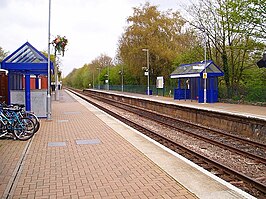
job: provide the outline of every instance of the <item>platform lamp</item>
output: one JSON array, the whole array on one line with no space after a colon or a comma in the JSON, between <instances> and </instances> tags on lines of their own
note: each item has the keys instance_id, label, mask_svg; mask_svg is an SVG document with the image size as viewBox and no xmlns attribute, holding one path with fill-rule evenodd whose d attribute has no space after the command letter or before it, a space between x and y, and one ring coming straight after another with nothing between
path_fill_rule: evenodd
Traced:
<instances>
[{"instance_id":1,"label":"platform lamp","mask_svg":"<svg viewBox=\"0 0 266 199\"><path fill-rule=\"evenodd\" d=\"M51 16L51 0L49 0L49 10L48 27L48 66L47 73L48 71L47 78L47 109L46 107L47 111L47 119L50 120L51 118L51 93L50 89L51 77L50 70L51 72L50 57L50 32Z\"/></svg>"},{"instance_id":2,"label":"platform lamp","mask_svg":"<svg viewBox=\"0 0 266 199\"><path fill-rule=\"evenodd\" d=\"M147 94L149 95L150 94L149 83L149 49L143 49L141 50L147 52L147 74L148 72L147 79Z\"/></svg>"},{"instance_id":3,"label":"platform lamp","mask_svg":"<svg viewBox=\"0 0 266 199\"><path fill-rule=\"evenodd\" d=\"M207 73L206 68L207 63L206 58L207 60L207 54L206 56L207 52L207 35L205 27L203 30L204 32L204 69L205 67L204 71L205 75ZM208 102L207 101L207 75L204 79L204 103Z\"/></svg>"},{"instance_id":4,"label":"platform lamp","mask_svg":"<svg viewBox=\"0 0 266 199\"><path fill-rule=\"evenodd\" d=\"M107 89L110 90L110 82L109 84L110 78L110 64L108 64L108 83L107 87L108 85Z\"/></svg>"},{"instance_id":5,"label":"platform lamp","mask_svg":"<svg viewBox=\"0 0 266 199\"><path fill-rule=\"evenodd\" d=\"M124 87L123 83L124 85L123 80L124 82L123 77L123 67L122 65L122 70L119 71L119 73L121 76L121 89L122 93L124 91Z\"/></svg>"},{"instance_id":6,"label":"platform lamp","mask_svg":"<svg viewBox=\"0 0 266 199\"><path fill-rule=\"evenodd\" d=\"M119 73L121 76L121 91L124 92L124 76L123 78L124 73L123 68L123 63L122 66L121 71L119 71Z\"/></svg>"}]
</instances>

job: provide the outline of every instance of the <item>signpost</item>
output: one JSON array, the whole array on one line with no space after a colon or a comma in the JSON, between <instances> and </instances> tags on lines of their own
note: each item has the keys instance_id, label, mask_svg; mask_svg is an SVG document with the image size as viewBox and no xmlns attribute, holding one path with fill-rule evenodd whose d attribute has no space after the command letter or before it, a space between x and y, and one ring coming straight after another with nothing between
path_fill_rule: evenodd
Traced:
<instances>
[{"instance_id":1,"label":"signpost","mask_svg":"<svg viewBox=\"0 0 266 199\"><path fill-rule=\"evenodd\" d=\"M158 76L160 77L157 77L156 84L157 92L157 96L158 94L158 89L163 89L163 97L164 95L164 80L163 76Z\"/></svg>"}]
</instances>

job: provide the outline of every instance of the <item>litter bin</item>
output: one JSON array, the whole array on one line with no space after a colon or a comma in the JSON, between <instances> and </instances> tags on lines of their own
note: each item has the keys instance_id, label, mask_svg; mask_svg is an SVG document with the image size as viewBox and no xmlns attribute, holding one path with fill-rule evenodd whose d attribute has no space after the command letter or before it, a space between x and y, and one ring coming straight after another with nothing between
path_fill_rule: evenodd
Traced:
<instances>
[{"instance_id":1,"label":"litter bin","mask_svg":"<svg viewBox=\"0 0 266 199\"><path fill-rule=\"evenodd\" d=\"M150 88L149 93L149 95L152 95L152 90ZM146 95L148 95L148 90L146 90Z\"/></svg>"},{"instance_id":2,"label":"litter bin","mask_svg":"<svg viewBox=\"0 0 266 199\"><path fill-rule=\"evenodd\" d=\"M53 91L55 91L55 85L51 85L52 92Z\"/></svg>"}]
</instances>

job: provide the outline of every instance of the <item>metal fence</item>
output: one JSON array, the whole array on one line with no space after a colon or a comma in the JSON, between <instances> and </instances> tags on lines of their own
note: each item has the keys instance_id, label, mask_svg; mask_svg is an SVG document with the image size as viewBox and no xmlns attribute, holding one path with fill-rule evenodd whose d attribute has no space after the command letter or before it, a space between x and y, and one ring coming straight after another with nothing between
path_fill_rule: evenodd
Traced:
<instances>
[{"instance_id":1,"label":"metal fence","mask_svg":"<svg viewBox=\"0 0 266 199\"><path fill-rule=\"evenodd\" d=\"M261 102L264 104L266 101L266 89L258 87L259 88L248 88L234 89L238 91L233 92L232 97L228 98L228 94L226 88L222 87L219 87L219 90L218 101L222 101L232 103L256 102ZM151 94L153 95L164 96L173 97L174 93L174 89L177 87L172 86L168 86L162 89L157 89L155 85L150 85ZM147 94L147 85L124 85L123 87L123 91L126 92L136 93L143 94ZM120 85L109 85L109 90L120 91L122 91L122 86ZM95 85L94 89L97 89L108 90L107 85L100 85L102 86Z\"/></svg>"},{"instance_id":2,"label":"metal fence","mask_svg":"<svg viewBox=\"0 0 266 199\"><path fill-rule=\"evenodd\" d=\"M109 90L120 91L126 92L143 94L147 94L147 85L124 85L123 87L120 85L110 85L109 88ZM150 85L150 94L153 95L164 96L168 96L172 97L174 92L174 87L166 87L162 89L157 89L155 85ZM106 85L99 85L101 86L95 85L94 89L108 90L108 86Z\"/></svg>"}]
</instances>

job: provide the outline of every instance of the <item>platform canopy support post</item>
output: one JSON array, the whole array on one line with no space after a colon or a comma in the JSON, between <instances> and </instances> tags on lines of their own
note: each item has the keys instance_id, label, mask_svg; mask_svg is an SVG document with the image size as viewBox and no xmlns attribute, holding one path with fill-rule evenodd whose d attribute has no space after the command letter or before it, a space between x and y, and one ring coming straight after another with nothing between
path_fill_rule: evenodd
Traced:
<instances>
[{"instance_id":1,"label":"platform canopy support post","mask_svg":"<svg viewBox=\"0 0 266 199\"><path fill-rule=\"evenodd\" d=\"M25 97L26 111L31 111L31 100L30 85L30 74L26 74L25 77Z\"/></svg>"},{"instance_id":2,"label":"platform canopy support post","mask_svg":"<svg viewBox=\"0 0 266 199\"><path fill-rule=\"evenodd\" d=\"M34 75L36 76L35 79L35 89L39 89L39 75L38 74Z\"/></svg>"},{"instance_id":3,"label":"platform canopy support post","mask_svg":"<svg viewBox=\"0 0 266 199\"><path fill-rule=\"evenodd\" d=\"M12 87L11 88L12 76L11 74L13 73L9 72L8 77L8 104L12 103L11 102L11 96L10 91Z\"/></svg>"}]
</instances>

